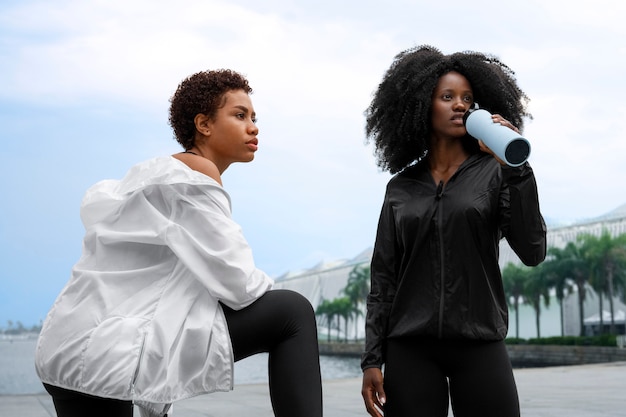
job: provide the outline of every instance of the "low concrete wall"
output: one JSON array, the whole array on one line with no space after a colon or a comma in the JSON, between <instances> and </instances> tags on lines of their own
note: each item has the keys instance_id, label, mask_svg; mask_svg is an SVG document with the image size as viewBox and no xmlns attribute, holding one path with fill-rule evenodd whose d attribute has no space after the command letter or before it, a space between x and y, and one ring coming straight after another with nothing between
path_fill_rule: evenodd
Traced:
<instances>
[{"instance_id":1,"label":"low concrete wall","mask_svg":"<svg viewBox=\"0 0 626 417\"><path fill-rule=\"evenodd\" d=\"M626 350L615 347L583 346L539 345L507 345L508 352L514 367L533 367L575 365L622 361L626 361ZM361 343L320 343L320 355L327 355L360 357L365 345Z\"/></svg>"},{"instance_id":2,"label":"low concrete wall","mask_svg":"<svg viewBox=\"0 0 626 417\"><path fill-rule=\"evenodd\" d=\"M626 361L626 349L621 349L617 347L585 346L536 345L507 345L508 352L514 367L530 367L553 366L576 365L622 361Z\"/></svg>"},{"instance_id":3,"label":"low concrete wall","mask_svg":"<svg viewBox=\"0 0 626 417\"><path fill-rule=\"evenodd\" d=\"M325 343L319 342L320 355L339 356L358 356L360 357L364 349L364 343Z\"/></svg>"}]
</instances>

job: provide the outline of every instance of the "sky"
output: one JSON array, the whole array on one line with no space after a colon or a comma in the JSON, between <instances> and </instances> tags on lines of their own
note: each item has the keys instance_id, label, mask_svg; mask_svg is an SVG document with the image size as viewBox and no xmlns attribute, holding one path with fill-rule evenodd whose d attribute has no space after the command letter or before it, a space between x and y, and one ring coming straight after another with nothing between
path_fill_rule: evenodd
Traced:
<instances>
[{"instance_id":1,"label":"sky","mask_svg":"<svg viewBox=\"0 0 626 417\"><path fill-rule=\"evenodd\" d=\"M200 70L233 68L249 79L260 131L258 152L253 163L231 165L222 180L233 201L233 215L251 246L258 266L274 277L338 259L350 259L372 246L388 175L377 167L371 144L365 142L363 113L397 52L427 43L446 53L471 50L494 54L515 71L519 85L530 98L529 110L534 118L526 122L524 134L533 147L529 160L537 176L542 213L550 223L564 223L600 216L626 203L623 181L626 176L624 75L626 71L626 3L604 0L573 2L560 0L488 1L330 1L274 0L260 1L195 0L163 1L4 0L0 5L0 245L0 329L10 320L29 326L42 321L81 254L83 230L78 211L85 190L100 179L121 178L134 163L180 151L167 122L169 99L182 79Z\"/></svg>"}]
</instances>

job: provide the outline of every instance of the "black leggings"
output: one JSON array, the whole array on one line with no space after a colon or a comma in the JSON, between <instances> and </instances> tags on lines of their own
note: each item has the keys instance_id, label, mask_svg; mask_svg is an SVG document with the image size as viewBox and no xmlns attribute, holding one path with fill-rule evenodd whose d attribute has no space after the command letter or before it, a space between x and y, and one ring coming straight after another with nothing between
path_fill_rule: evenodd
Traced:
<instances>
[{"instance_id":1,"label":"black leggings","mask_svg":"<svg viewBox=\"0 0 626 417\"><path fill-rule=\"evenodd\" d=\"M55 409L58 417L78 417L82 416L99 417L133 417L133 405L132 401L120 400L93 396L62 388L50 385L44 383L44 387L52 397Z\"/></svg>"},{"instance_id":2,"label":"black leggings","mask_svg":"<svg viewBox=\"0 0 626 417\"><path fill-rule=\"evenodd\" d=\"M432 339L388 339L387 346L384 382L384 389L386 394L385 417L404 417L408 416L443 417L448 416L448 405L450 400L455 417L520 417L519 402L511 365L504 342L447 341Z\"/></svg>"},{"instance_id":3,"label":"black leggings","mask_svg":"<svg viewBox=\"0 0 626 417\"><path fill-rule=\"evenodd\" d=\"M261 352L269 352L269 381L271 401L275 416L322 417L322 394L317 333L314 310L306 298L295 292L287 290L274 290L268 292L250 306L237 311L224 307L224 311L228 325L236 361Z\"/></svg>"},{"instance_id":4,"label":"black leggings","mask_svg":"<svg viewBox=\"0 0 626 417\"><path fill-rule=\"evenodd\" d=\"M268 292L248 307L236 311L224 306L223 307L233 346L235 361L263 352L269 352L269 380L271 401L275 416L322 417L322 394L317 337L317 331L314 312L308 300L296 292L285 290L274 290ZM131 417L133 413L133 402L91 396L44 384L52 397L58 417L107 416Z\"/></svg>"}]
</instances>

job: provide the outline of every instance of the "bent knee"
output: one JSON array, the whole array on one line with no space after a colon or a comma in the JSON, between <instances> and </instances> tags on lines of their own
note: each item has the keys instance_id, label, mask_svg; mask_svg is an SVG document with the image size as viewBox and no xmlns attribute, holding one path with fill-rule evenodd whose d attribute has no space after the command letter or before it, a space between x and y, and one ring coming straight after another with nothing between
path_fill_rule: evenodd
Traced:
<instances>
[{"instance_id":1,"label":"bent knee","mask_svg":"<svg viewBox=\"0 0 626 417\"><path fill-rule=\"evenodd\" d=\"M275 290L267 291L266 295L276 299L272 300L283 310L283 313L297 319L309 320L315 317L314 309L308 299L299 293L291 290L279 289Z\"/></svg>"}]
</instances>

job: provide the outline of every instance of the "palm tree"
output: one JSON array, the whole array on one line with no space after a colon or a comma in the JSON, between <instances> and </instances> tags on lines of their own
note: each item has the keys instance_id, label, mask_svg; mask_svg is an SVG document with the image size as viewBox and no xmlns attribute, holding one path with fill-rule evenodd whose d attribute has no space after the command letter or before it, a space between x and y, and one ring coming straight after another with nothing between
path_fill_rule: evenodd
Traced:
<instances>
[{"instance_id":1,"label":"palm tree","mask_svg":"<svg viewBox=\"0 0 626 417\"><path fill-rule=\"evenodd\" d=\"M331 340L331 330L332 326L336 313L335 307L331 301L324 299L323 298L321 302L318 306L315 311L316 316L322 317L322 322L325 322L327 326L327 341L330 342Z\"/></svg>"},{"instance_id":2,"label":"palm tree","mask_svg":"<svg viewBox=\"0 0 626 417\"><path fill-rule=\"evenodd\" d=\"M624 235L617 238L613 239L607 230L604 230L600 237L589 235L584 235L581 239L583 252L591 267L594 288L600 297L600 330L604 331L603 310L603 295L606 295L609 301L609 307L611 320L610 329L611 335L616 333L614 314L614 299L617 281L619 287L626 263L626 247Z\"/></svg>"},{"instance_id":3,"label":"palm tree","mask_svg":"<svg viewBox=\"0 0 626 417\"><path fill-rule=\"evenodd\" d=\"M604 296L607 292L606 285L606 277L602 270L601 262L602 252L600 240L598 237L590 234L586 234L579 236L578 241L579 239L582 254L589 267L589 281L593 290L599 296L598 313L600 322L599 327L600 334L604 334Z\"/></svg>"},{"instance_id":4,"label":"palm tree","mask_svg":"<svg viewBox=\"0 0 626 417\"><path fill-rule=\"evenodd\" d=\"M524 300L523 295L524 283L527 278L527 273L523 268L512 263L508 263L502 272L502 276L505 294L507 295L507 302L514 310L515 314L516 334L515 338L519 338L519 303Z\"/></svg>"},{"instance_id":5,"label":"palm tree","mask_svg":"<svg viewBox=\"0 0 626 417\"><path fill-rule=\"evenodd\" d=\"M352 304L352 312L355 319L354 321L355 327L355 340L358 334L358 317L363 315L363 309L359 307L365 304L370 288L370 265L362 263L355 266L350 272L346 286L342 292L348 297Z\"/></svg>"},{"instance_id":6,"label":"palm tree","mask_svg":"<svg viewBox=\"0 0 626 417\"><path fill-rule=\"evenodd\" d=\"M615 238L611 238L607 243L604 234L601 237L601 242L603 242L603 246L606 250L602 259L602 263L603 269L606 274L607 290L607 294L609 299L611 320L610 329L610 334L616 334L614 303L615 294L623 290L626 273L626 235L621 235ZM609 236L608 231L605 235Z\"/></svg>"},{"instance_id":7,"label":"palm tree","mask_svg":"<svg viewBox=\"0 0 626 417\"><path fill-rule=\"evenodd\" d=\"M570 277L577 289L579 312L580 336L584 336L584 304L587 294L587 287L589 279L589 266L584 257L580 247L580 241L575 242L568 242L563 249L557 248L551 248L550 252L555 260L549 268L549 272L556 273L563 277Z\"/></svg>"},{"instance_id":8,"label":"palm tree","mask_svg":"<svg viewBox=\"0 0 626 417\"><path fill-rule=\"evenodd\" d=\"M537 338L541 338L540 327L541 300L543 300L546 307L548 307L550 302L549 291L549 286L547 281L546 274L543 270L542 263L538 266L533 268L526 269L528 276L524 283L523 293L524 299L526 304L530 304L535 312L536 322Z\"/></svg>"},{"instance_id":9,"label":"palm tree","mask_svg":"<svg viewBox=\"0 0 626 417\"><path fill-rule=\"evenodd\" d=\"M334 326L337 330L341 330L340 318L344 318L344 338L347 342L348 327L348 323L354 312L354 306L348 297L344 296L345 297L339 297L332 300L323 300L318 306L315 312L316 315L322 317L322 321L326 323L327 327L327 338L329 343L331 340L331 330ZM336 325L334 322L336 318L337 320Z\"/></svg>"},{"instance_id":10,"label":"palm tree","mask_svg":"<svg viewBox=\"0 0 626 417\"><path fill-rule=\"evenodd\" d=\"M560 318L561 336L564 336L564 303L565 297L571 293L573 288L572 283L572 279L570 275L571 271L567 270L565 256L566 258L566 253L562 250L555 247L548 248L548 255L546 259L543 263L543 267L547 277L549 286L555 290L555 294L559 305Z\"/></svg>"},{"instance_id":11,"label":"palm tree","mask_svg":"<svg viewBox=\"0 0 626 417\"><path fill-rule=\"evenodd\" d=\"M333 308L337 316L344 319L344 341L348 341L348 324L349 320L353 315L355 310L354 305L347 296L333 299Z\"/></svg>"},{"instance_id":12,"label":"palm tree","mask_svg":"<svg viewBox=\"0 0 626 417\"><path fill-rule=\"evenodd\" d=\"M622 261L617 265L619 266L614 277L614 288L619 297L623 303L626 303L626 266ZM621 251L626 250L626 234L621 234L616 238L617 244Z\"/></svg>"}]
</instances>

